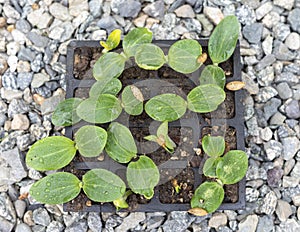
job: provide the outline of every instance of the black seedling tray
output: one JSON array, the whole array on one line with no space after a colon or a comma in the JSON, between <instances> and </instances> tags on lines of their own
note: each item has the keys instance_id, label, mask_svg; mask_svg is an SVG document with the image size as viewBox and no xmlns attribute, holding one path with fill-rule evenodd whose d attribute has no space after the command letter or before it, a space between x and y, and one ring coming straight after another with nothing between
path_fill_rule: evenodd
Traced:
<instances>
[{"instance_id":1,"label":"black seedling tray","mask_svg":"<svg viewBox=\"0 0 300 232\"><path fill-rule=\"evenodd\" d=\"M242 90L233 92L234 106L234 116L230 118L215 118L213 113L206 115L189 112L181 119L169 124L170 131L174 127L186 129L192 131L190 141L193 145L190 147L192 156L196 156L193 148L199 147L199 140L202 136L202 129L206 127L214 128L227 126L235 129L236 143L236 149L245 150L244 139L244 131L243 108L242 100L243 96ZM99 41L71 41L68 47L67 54L67 73L66 77L67 85L67 89L66 98L74 97L76 90L80 89L87 94L89 89L95 81L90 73L87 78L80 79L76 79L73 72L76 49L93 48L100 48ZM147 79L131 80L127 79L123 84L134 84L142 90L148 91L145 98L146 100L166 90L174 90L177 94L182 95L176 86L178 79L159 77L158 72L154 72L153 78ZM153 212L158 211L162 211L166 212L173 211L187 211L190 207L189 203L164 204L159 199L159 193L156 187L154 196L147 204L140 204L133 211ZM95 162L79 162L73 161L73 168L86 171L95 168L104 168L118 174L123 178L127 166L117 163L105 154L104 160ZM245 178L238 183L238 201L234 203L223 203L219 209L224 210L236 210L245 207ZM237 80L241 80L241 68L239 43L230 59L233 65L232 74L225 81L229 82ZM188 166L191 156L186 159L170 160L158 166L160 170L181 170ZM93 203L89 207L82 202L80 211L115 212L115 207L110 203ZM125 112L116 120L121 122L131 128L142 128L151 126L152 120L141 122L130 118ZM185 76L190 77L182 80L184 86L195 86L199 84L199 76L204 67L200 67L196 72ZM201 166L192 168L195 178L194 189L196 189L202 181ZM76 125L66 128L66 136L72 139L74 132L86 123L81 122ZM155 44L159 45L163 50L167 50L176 41L155 41ZM73 202L64 204L64 211L74 211ZM208 40L198 40L207 53L207 48ZM183 142L176 148L175 157L177 150L184 150L184 142ZM126 67L132 66L134 64L129 62ZM143 144L137 144L142 150ZM108 124L100 126L106 128Z\"/></svg>"}]
</instances>

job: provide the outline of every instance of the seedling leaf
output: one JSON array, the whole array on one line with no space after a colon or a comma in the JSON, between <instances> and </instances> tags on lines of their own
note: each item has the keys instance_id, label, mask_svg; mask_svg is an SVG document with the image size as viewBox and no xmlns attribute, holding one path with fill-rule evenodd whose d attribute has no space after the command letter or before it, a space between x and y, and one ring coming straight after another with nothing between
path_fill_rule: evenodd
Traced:
<instances>
[{"instance_id":1,"label":"seedling leaf","mask_svg":"<svg viewBox=\"0 0 300 232\"><path fill-rule=\"evenodd\" d=\"M81 155L85 157L95 157L99 155L103 150L105 146L107 139L107 133L103 128L95 126L89 125L88 125L81 127L75 134L75 140L76 146L78 149Z\"/></svg>"},{"instance_id":2,"label":"seedling leaf","mask_svg":"<svg viewBox=\"0 0 300 232\"><path fill-rule=\"evenodd\" d=\"M202 147L204 151L208 156L213 157L217 157L221 156L224 152L225 148L225 141L223 137L221 136L211 136L207 135L203 137L202 142Z\"/></svg>"},{"instance_id":3,"label":"seedling leaf","mask_svg":"<svg viewBox=\"0 0 300 232\"><path fill-rule=\"evenodd\" d=\"M102 80L106 80L108 81L114 78L116 78L120 76L124 69L126 59L121 55L117 53L113 52L108 52L110 53L106 53L99 58L96 62L93 68L93 75L95 79L99 81Z\"/></svg>"},{"instance_id":4,"label":"seedling leaf","mask_svg":"<svg viewBox=\"0 0 300 232\"><path fill-rule=\"evenodd\" d=\"M162 94L154 97L149 100L145 105L145 110L148 115L153 119L159 121L168 121L168 122L177 120L178 119L184 115L186 111L186 106L187 104L185 100L179 96L175 94Z\"/></svg>"},{"instance_id":5,"label":"seedling leaf","mask_svg":"<svg viewBox=\"0 0 300 232\"><path fill-rule=\"evenodd\" d=\"M143 155L141 156L140 156L138 161L134 162L130 162L127 168L126 176L127 178L128 184L132 191L135 193L143 195L146 199L150 199L153 197L154 193L154 187L158 184L159 180L159 171L156 165L155 164L149 157Z\"/></svg>"},{"instance_id":6,"label":"seedling leaf","mask_svg":"<svg viewBox=\"0 0 300 232\"><path fill-rule=\"evenodd\" d=\"M205 210L209 213L213 212L218 209L222 202L224 198L224 191L222 186L215 182L204 182L197 188L191 201L191 207L194 208L201 208Z\"/></svg>"},{"instance_id":7,"label":"seedling leaf","mask_svg":"<svg viewBox=\"0 0 300 232\"><path fill-rule=\"evenodd\" d=\"M144 69L149 70L157 70L161 67L162 67L165 62L165 57L164 53L161 48L156 45L152 44L144 44L139 46L136 52L135 59L136 62L138 66Z\"/></svg>"},{"instance_id":8,"label":"seedling leaf","mask_svg":"<svg viewBox=\"0 0 300 232\"><path fill-rule=\"evenodd\" d=\"M130 190L126 191L124 195L120 198L113 201L113 203L115 206L117 210L124 208L128 208L129 206L127 202L126 201L128 197L128 196L132 194L132 192L133 191Z\"/></svg>"},{"instance_id":9,"label":"seedling leaf","mask_svg":"<svg viewBox=\"0 0 300 232\"><path fill-rule=\"evenodd\" d=\"M71 140L65 137L61 136L54 136L52 137L47 137L40 140L33 144L29 150L26 156L26 162L28 166L35 169L39 171L56 170L64 167L69 164L74 157L76 153L75 143Z\"/></svg>"},{"instance_id":10,"label":"seedling leaf","mask_svg":"<svg viewBox=\"0 0 300 232\"><path fill-rule=\"evenodd\" d=\"M224 71L223 70L223 69L217 66L213 65L207 65L203 70L201 73L199 80L201 85L208 84L214 84L222 88L223 89L225 85L225 80L226 80Z\"/></svg>"},{"instance_id":11,"label":"seedling leaf","mask_svg":"<svg viewBox=\"0 0 300 232\"><path fill-rule=\"evenodd\" d=\"M70 173L64 172L59 172L57 173L51 174L41 179L33 184L30 189L30 195L36 200L41 203L48 204L61 204L70 201L76 197L80 193L81 187L81 183L79 179L74 175Z\"/></svg>"},{"instance_id":12,"label":"seedling leaf","mask_svg":"<svg viewBox=\"0 0 300 232\"><path fill-rule=\"evenodd\" d=\"M205 176L214 178L217 177L216 174L216 169L217 165L220 160L220 158L208 158L205 162L204 166L203 167L203 173Z\"/></svg>"},{"instance_id":13,"label":"seedling leaf","mask_svg":"<svg viewBox=\"0 0 300 232\"><path fill-rule=\"evenodd\" d=\"M113 80L109 80L109 81L104 79L96 82L93 84L89 92L89 96L92 98L97 98L102 94L110 94L115 96L118 94L122 87L122 84L120 80L116 78L111 79Z\"/></svg>"},{"instance_id":14,"label":"seedling leaf","mask_svg":"<svg viewBox=\"0 0 300 232\"><path fill-rule=\"evenodd\" d=\"M123 48L126 55L128 57L134 56L139 45L147 43L151 43L152 39L152 32L146 28L136 28L132 30L125 36L124 35L123 44Z\"/></svg>"},{"instance_id":15,"label":"seedling leaf","mask_svg":"<svg viewBox=\"0 0 300 232\"><path fill-rule=\"evenodd\" d=\"M110 122L114 120L119 116L122 111L121 103L120 103L119 99L114 96L110 94L101 94L97 99L95 98L89 98L80 103L80 104L77 108L77 113L79 117L88 122L93 123L105 123Z\"/></svg>"},{"instance_id":16,"label":"seedling leaf","mask_svg":"<svg viewBox=\"0 0 300 232\"><path fill-rule=\"evenodd\" d=\"M200 44L195 40L189 39L185 39L176 42L170 47L168 55L168 63L172 69L173 69L178 72L185 73L191 73L197 70L201 65L202 64L197 62L198 57L202 54L202 48Z\"/></svg>"},{"instance_id":17,"label":"seedling leaf","mask_svg":"<svg viewBox=\"0 0 300 232\"><path fill-rule=\"evenodd\" d=\"M124 108L125 112L126 112L131 115L140 115L143 111L143 103L144 99L142 93L137 87L133 85L130 85L125 87L122 93L122 104Z\"/></svg>"},{"instance_id":18,"label":"seedling leaf","mask_svg":"<svg viewBox=\"0 0 300 232\"><path fill-rule=\"evenodd\" d=\"M207 84L205 85L201 85L191 90L187 97L188 103L188 108L192 111L200 113L205 113L213 111L217 109L218 105L222 103L225 99L226 94L225 93L223 89L222 89L218 86L211 84Z\"/></svg>"},{"instance_id":19,"label":"seedling leaf","mask_svg":"<svg viewBox=\"0 0 300 232\"><path fill-rule=\"evenodd\" d=\"M103 48L105 49L101 52L105 53L115 48L119 45L121 38L121 30L119 29L114 29L109 35L106 41L100 41L101 46L105 47Z\"/></svg>"},{"instance_id":20,"label":"seedling leaf","mask_svg":"<svg viewBox=\"0 0 300 232\"><path fill-rule=\"evenodd\" d=\"M137 150L136 143L135 145L134 139L129 129L125 126L119 123L115 122L114 122L110 124L110 125L107 132L108 134L107 142L105 148L105 150L110 157L114 160L120 163L128 163L132 158L136 156Z\"/></svg>"},{"instance_id":21,"label":"seedling leaf","mask_svg":"<svg viewBox=\"0 0 300 232\"><path fill-rule=\"evenodd\" d=\"M223 156L221 161L218 163L216 171L217 177L221 180L223 184L233 184L239 182L246 174L248 167L248 158L245 152L240 150L231 150Z\"/></svg>"},{"instance_id":22,"label":"seedling leaf","mask_svg":"<svg viewBox=\"0 0 300 232\"><path fill-rule=\"evenodd\" d=\"M76 112L76 109L78 106L82 101L82 99L76 98L69 98L59 103L54 112L52 116L52 123L57 126L68 126L73 125L79 122L80 120Z\"/></svg>"},{"instance_id":23,"label":"seedling leaf","mask_svg":"<svg viewBox=\"0 0 300 232\"><path fill-rule=\"evenodd\" d=\"M218 64L227 60L228 60L233 53L238 39L240 28L239 22L235 16L227 16L218 24L211 35L210 40L209 38L208 49L209 55L214 64Z\"/></svg>"},{"instance_id":24,"label":"seedling leaf","mask_svg":"<svg viewBox=\"0 0 300 232\"><path fill-rule=\"evenodd\" d=\"M83 189L88 198L96 202L111 202L123 196L126 190L126 185L120 177L113 173L107 170L103 169L92 169L83 175L82 179L83 185Z\"/></svg>"}]
</instances>

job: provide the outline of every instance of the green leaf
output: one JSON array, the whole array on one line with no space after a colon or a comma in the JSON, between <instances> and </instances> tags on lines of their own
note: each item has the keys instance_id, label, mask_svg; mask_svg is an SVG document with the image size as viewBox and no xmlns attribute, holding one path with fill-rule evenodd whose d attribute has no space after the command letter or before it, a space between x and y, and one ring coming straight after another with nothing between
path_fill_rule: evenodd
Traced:
<instances>
[{"instance_id":1,"label":"green leaf","mask_svg":"<svg viewBox=\"0 0 300 232\"><path fill-rule=\"evenodd\" d=\"M105 49L101 52L105 52L104 53L109 51L115 48L119 45L121 38L121 31L120 29L116 29L112 31L108 37L106 41L107 42L101 41L100 40L101 47L102 45Z\"/></svg>"},{"instance_id":2,"label":"green leaf","mask_svg":"<svg viewBox=\"0 0 300 232\"><path fill-rule=\"evenodd\" d=\"M89 92L89 96L92 98L97 98L102 94L110 94L115 96L118 94L122 87L122 84L120 80L116 78L111 79L113 80L107 80L105 79L95 82L92 86Z\"/></svg>"},{"instance_id":3,"label":"green leaf","mask_svg":"<svg viewBox=\"0 0 300 232\"><path fill-rule=\"evenodd\" d=\"M145 110L148 115L153 119L159 121L174 121L178 119L184 115L186 111L186 106L187 104L185 100L179 96L175 94L169 94L171 93L167 94L164 94L158 95L150 99L145 105Z\"/></svg>"},{"instance_id":4,"label":"green leaf","mask_svg":"<svg viewBox=\"0 0 300 232\"><path fill-rule=\"evenodd\" d=\"M214 65L207 65L201 73L199 80L200 81L200 85L209 84L214 84L222 88L223 89L225 85L226 77L225 79L225 74L222 68L219 67Z\"/></svg>"},{"instance_id":5,"label":"green leaf","mask_svg":"<svg viewBox=\"0 0 300 232\"><path fill-rule=\"evenodd\" d=\"M81 183L79 179L74 175L70 173L64 172L59 172L57 173L51 174L41 179L33 184L30 189L30 195L36 200L41 203L48 204L60 204L68 202L75 198L80 193L81 187Z\"/></svg>"},{"instance_id":6,"label":"green leaf","mask_svg":"<svg viewBox=\"0 0 300 232\"><path fill-rule=\"evenodd\" d=\"M66 166L71 162L74 157L76 153L75 143L71 140L65 137L61 136L55 136L51 137L44 138L38 141L31 146L26 156L26 162L28 166L34 169L39 171L56 170Z\"/></svg>"},{"instance_id":7,"label":"green leaf","mask_svg":"<svg viewBox=\"0 0 300 232\"><path fill-rule=\"evenodd\" d=\"M126 55L128 57L134 56L139 45L147 43L151 43L152 39L152 32L146 28L136 28L132 30L125 36L124 35L123 44L123 48Z\"/></svg>"},{"instance_id":8,"label":"green leaf","mask_svg":"<svg viewBox=\"0 0 300 232\"><path fill-rule=\"evenodd\" d=\"M203 173L205 176L214 178L217 177L216 174L216 168L218 163L221 159L222 158L218 158L212 157L214 158L208 158L205 162L205 163L203 167Z\"/></svg>"},{"instance_id":9,"label":"green leaf","mask_svg":"<svg viewBox=\"0 0 300 232\"><path fill-rule=\"evenodd\" d=\"M114 160L120 163L128 163L132 158L136 156L137 150L136 143L135 145L134 139L129 129L125 126L119 123L115 122L114 122L110 124L110 125L107 132L108 134L107 142L105 148L105 150L110 157Z\"/></svg>"},{"instance_id":10,"label":"green leaf","mask_svg":"<svg viewBox=\"0 0 300 232\"><path fill-rule=\"evenodd\" d=\"M221 161L218 163L216 171L217 177L221 180L223 184L233 184L239 182L246 174L248 167L248 158L245 152L244 152L240 150L231 150L223 156Z\"/></svg>"},{"instance_id":11,"label":"green leaf","mask_svg":"<svg viewBox=\"0 0 300 232\"><path fill-rule=\"evenodd\" d=\"M217 109L218 105L222 103L225 99L226 94L225 93L223 89L215 85L211 84L207 84L205 85L201 85L191 90L187 97L188 103L188 109L195 112L201 113L205 113L213 111Z\"/></svg>"},{"instance_id":12,"label":"green leaf","mask_svg":"<svg viewBox=\"0 0 300 232\"><path fill-rule=\"evenodd\" d=\"M157 134L157 143L159 140L163 140L162 143L163 141L162 147L167 151L170 153L173 153L176 146L176 145L168 135L168 123L169 122L165 121L158 127Z\"/></svg>"},{"instance_id":13,"label":"green leaf","mask_svg":"<svg viewBox=\"0 0 300 232\"><path fill-rule=\"evenodd\" d=\"M131 115L140 115L143 111L143 102L144 100L142 92L135 86L133 85L128 85L130 86L126 86L123 91L121 96L122 100L122 105L124 108L125 112L126 112Z\"/></svg>"},{"instance_id":14,"label":"green leaf","mask_svg":"<svg viewBox=\"0 0 300 232\"><path fill-rule=\"evenodd\" d=\"M108 81L114 78L116 78L120 76L124 69L126 59L121 55L112 51L101 56L96 62L93 68L93 75L95 79L99 81L102 80L106 80Z\"/></svg>"},{"instance_id":15,"label":"green leaf","mask_svg":"<svg viewBox=\"0 0 300 232\"><path fill-rule=\"evenodd\" d=\"M150 199L153 197L154 193L154 187L158 184L159 180L159 171L157 167L153 161L148 157L143 155L144 156L140 156L138 161L134 162L130 162L127 168L126 176L127 178L128 184L132 191L135 193L143 195L146 199Z\"/></svg>"},{"instance_id":16,"label":"green leaf","mask_svg":"<svg viewBox=\"0 0 300 232\"><path fill-rule=\"evenodd\" d=\"M88 198L96 202L111 202L122 197L126 190L126 185L120 177L113 173L107 170L103 169L92 169L83 175L82 179L83 185L83 189Z\"/></svg>"},{"instance_id":17,"label":"green leaf","mask_svg":"<svg viewBox=\"0 0 300 232\"><path fill-rule=\"evenodd\" d=\"M76 146L78 149L81 155L87 157L95 157L99 155L103 150L105 146L107 139L107 133L103 128L95 126L89 125L88 125L81 127L75 134L75 140Z\"/></svg>"},{"instance_id":18,"label":"green leaf","mask_svg":"<svg viewBox=\"0 0 300 232\"><path fill-rule=\"evenodd\" d=\"M168 121L164 121L164 123L163 121L159 127L158 126L157 133L158 138L159 136L163 136L166 137L168 134Z\"/></svg>"},{"instance_id":19,"label":"green leaf","mask_svg":"<svg viewBox=\"0 0 300 232\"><path fill-rule=\"evenodd\" d=\"M215 182L204 182L197 188L191 201L191 207L194 208L201 208L205 209L208 213L211 213L218 209L220 205L221 205L224 198L224 191L222 187L222 186Z\"/></svg>"},{"instance_id":20,"label":"green leaf","mask_svg":"<svg viewBox=\"0 0 300 232\"><path fill-rule=\"evenodd\" d=\"M156 45L152 44L144 44L139 46L136 52L135 56L135 60L138 66L144 69L149 70L157 70L164 65L165 61L166 62L164 53L162 49Z\"/></svg>"},{"instance_id":21,"label":"green leaf","mask_svg":"<svg viewBox=\"0 0 300 232\"><path fill-rule=\"evenodd\" d=\"M235 16L227 16L218 24L211 35L210 40L209 38L208 49L209 55L214 64L218 64L227 60L228 60L233 53L238 39L240 28L239 22Z\"/></svg>"},{"instance_id":22,"label":"green leaf","mask_svg":"<svg viewBox=\"0 0 300 232\"><path fill-rule=\"evenodd\" d=\"M119 99L112 95L108 94L101 94L97 99L91 98L89 98L80 103L80 104L77 108L77 113L79 117L88 122L93 123L103 123L110 122L116 119L121 114L122 110L121 104L119 100Z\"/></svg>"},{"instance_id":23,"label":"green leaf","mask_svg":"<svg viewBox=\"0 0 300 232\"><path fill-rule=\"evenodd\" d=\"M145 136L144 139L150 141L157 142L158 137L154 135L147 135L149 136Z\"/></svg>"},{"instance_id":24,"label":"green leaf","mask_svg":"<svg viewBox=\"0 0 300 232\"><path fill-rule=\"evenodd\" d=\"M52 116L52 123L57 126L70 126L79 122L80 120L76 112L76 109L80 103L81 103L82 99L76 98L69 98L59 103L54 112Z\"/></svg>"},{"instance_id":25,"label":"green leaf","mask_svg":"<svg viewBox=\"0 0 300 232\"><path fill-rule=\"evenodd\" d=\"M178 72L183 73L191 73L195 71L200 67L201 63L197 63L197 59L202 53L202 48L200 44L195 40L189 39L185 39L176 42L170 47L168 55L168 63L172 69L173 69Z\"/></svg>"},{"instance_id":26,"label":"green leaf","mask_svg":"<svg viewBox=\"0 0 300 232\"><path fill-rule=\"evenodd\" d=\"M224 152L225 148L225 141L223 137L221 136L213 136L207 135L203 137L202 142L202 147L204 151L208 156L213 157L217 157L221 156Z\"/></svg>"}]
</instances>

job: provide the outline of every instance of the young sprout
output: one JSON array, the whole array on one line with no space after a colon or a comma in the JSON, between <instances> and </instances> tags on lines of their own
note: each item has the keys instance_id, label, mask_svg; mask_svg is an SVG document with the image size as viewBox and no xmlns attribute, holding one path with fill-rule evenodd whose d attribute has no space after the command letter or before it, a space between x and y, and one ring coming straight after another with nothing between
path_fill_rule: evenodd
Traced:
<instances>
[{"instance_id":1,"label":"young sprout","mask_svg":"<svg viewBox=\"0 0 300 232\"><path fill-rule=\"evenodd\" d=\"M168 121L164 121L159 127L157 130L157 135L152 135L146 136L143 138L149 141L153 141L157 143L167 151L167 152L172 153L174 152L174 147L175 149L176 145L168 135Z\"/></svg>"},{"instance_id":2,"label":"young sprout","mask_svg":"<svg viewBox=\"0 0 300 232\"><path fill-rule=\"evenodd\" d=\"M116 29L111 32L106 41L100 41L100 45L105 48L102 51L102 53L106 53L115 48L119 45L121 38L121 31L120 29Z\"/></svg>"},{"instance_id":3,"label":"young sprout","mask_svg":"<svg viewBox=\"0 0 300 232\"><path fill-rule=\"evenodd\" d=\"M113 203L115 206L117 211L123 208L128 208L129 206L127 202L126 201L128 197L128 196L132 194L132 192L133 191L129 190L127 191L126 191L124 195L120 198L116 200L113 201Z\"/></svg>"},{"instance_id":4,"label":"young sprout","mask_svg":"<svg viewBox=\"0 0 300 232\"><path fill-rule=\"evenodd\" d=\"M180 184L179 186L177 180L175 179L172 180L172 185L174 188L176 193L178 194L180 192L181 188Z\"/></svg>"}]
</instances>

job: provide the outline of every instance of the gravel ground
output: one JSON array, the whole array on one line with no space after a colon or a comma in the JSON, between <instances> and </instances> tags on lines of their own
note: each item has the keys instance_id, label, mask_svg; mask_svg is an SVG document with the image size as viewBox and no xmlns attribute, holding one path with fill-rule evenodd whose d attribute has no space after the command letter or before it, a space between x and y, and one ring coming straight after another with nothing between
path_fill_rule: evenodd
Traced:
<instances>
[{"instance_id":1,"label":"gravel ground","mask_svg":"<svg viewBox=\"0 0 300 232\"><path fill-rule=\"evenodd\" d=\"M1 143L0 166L0 231L34 232L43 231L51 232L55 231L121 231L173 231L220 231L224 232L235 231L248 232L259 231L300 231L300 141L299 108L300 92L300 0L236 0L144 0L140 1L132 0L59 0L0 0L0 139ZM247 203L245 209L236 211L225 210L203 217L195 217L183 212L172 212L168 214L162 212L150 213L65 213L60 206L44 205L37 207L33 199L25 197L31 184L45 175L25 166L24 159L28 147L36 141L47 136L61 133L63 128L54 128L50 121L55 106L65 97L66 46L71 39L90 39L97 40L104 39L111 30L119 28L126 32L137 26L145 26L153 30L155 39L199 38L209 36L214 27L224 15L235 14L241 23L242 31L240 36L242 61L244 65L242 77L246 85L247 95L245 99L246 145L250 166L246 177L247 181L246 195Z\"/></svg>"}]
</instances>

